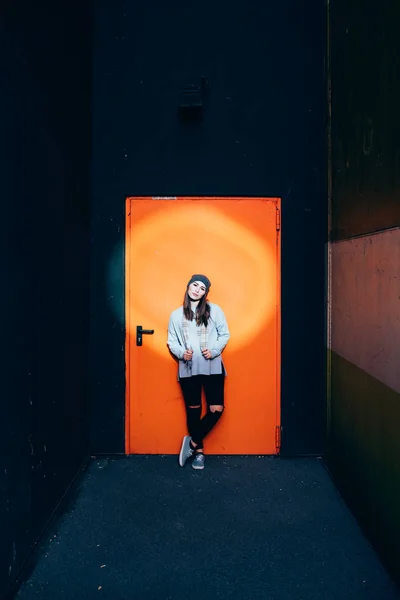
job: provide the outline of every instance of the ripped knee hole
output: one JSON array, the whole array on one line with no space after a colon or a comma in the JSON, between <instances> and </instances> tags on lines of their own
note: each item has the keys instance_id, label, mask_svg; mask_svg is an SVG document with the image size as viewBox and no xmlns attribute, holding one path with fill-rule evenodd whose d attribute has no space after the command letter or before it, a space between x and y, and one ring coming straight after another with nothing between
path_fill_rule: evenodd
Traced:
<instances>
[{"instance_id":1,"label":"ripped knee hole","mask_svg":"<svg viewBox=\"0 0 400 600\"><path fill-rule=\"evenodd\" d=\"M217 412L221 412L221 414L224 410L224 406L220 405L211 405L209 406L210 412L214 413Z\"/></svg>"}]
</instances>

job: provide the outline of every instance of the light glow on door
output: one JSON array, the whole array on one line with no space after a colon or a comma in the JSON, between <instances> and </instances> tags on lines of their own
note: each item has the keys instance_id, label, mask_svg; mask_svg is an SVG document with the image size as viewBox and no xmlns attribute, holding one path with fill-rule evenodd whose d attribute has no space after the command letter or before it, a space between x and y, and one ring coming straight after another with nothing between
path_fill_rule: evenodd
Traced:
<instances>
[{"instance_id":1,"label":"light glow on door","mask_svg":"<svg viewBox=\"0 0 400 600\"><path fill-rule=\"evenodd\" d=\"M209 298L223 298L223 309L230 317L231 340L229 346L231 351L249 343L255 331L261 329L268 320L275 318L276 298L275 248L271 248L258 234L209 203L193 202L184 206L179 203L164 202L164 206L154 214L142 219L135 227L135 256L131 258L131 279L135 292L129 296L129 310L144 327L149 323L156 331L165 330L171 310L181 304L186 284L193 272L205 272L212 282ZM169 358L164 337L157 335L151 348L162 356ZM135 330L135 322L129 325Z\"/></svg>"}]
</instances>

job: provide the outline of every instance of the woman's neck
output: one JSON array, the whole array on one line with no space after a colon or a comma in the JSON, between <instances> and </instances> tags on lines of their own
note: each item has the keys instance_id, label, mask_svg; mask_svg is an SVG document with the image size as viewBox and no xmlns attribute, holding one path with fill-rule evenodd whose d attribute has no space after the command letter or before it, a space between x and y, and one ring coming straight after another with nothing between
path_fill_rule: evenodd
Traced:
<instances>
[{"instance_id":1,"label":"woman's neck","mask_svg":"<svg viewBox=\"0 0 400 600\"><path fill-rule=\"evenodd\" d=\"M191 308L194 313L196 313L196 310L199 303L199 301L191 301Z\"/></svg>"}]
</instances>

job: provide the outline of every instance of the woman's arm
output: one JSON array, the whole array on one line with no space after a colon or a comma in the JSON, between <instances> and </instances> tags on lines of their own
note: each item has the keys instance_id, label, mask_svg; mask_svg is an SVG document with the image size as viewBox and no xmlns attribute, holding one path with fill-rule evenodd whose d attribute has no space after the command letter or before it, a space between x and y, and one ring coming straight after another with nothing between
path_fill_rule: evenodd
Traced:
<instances>
[{"instance_id":1,"label":"woman's arm","mask_svg":"<svg viewBox=\"0 0 400 600\"><path fill-rule=\"evenodd\" d=\"M185 349L181 344L177 335L177 334L173 318L171 316L169 321L168 330L168 337L167 344L170 350L178 359L182 360Z\"/></svg>"},{"instance_id":2,"label":"woman's arm","mask_svg":"<svg viewBox=\"0 0 400 600\"><path fill-rule=\"evenodd\" d=\"M212 359L219 356L222 352L227 344L230 337L230 334L226 318L221 308L217 307L215 313L214 323L217 331L217 340L214 345L214 347L210 350Z\"/></svg>"}]
</instances>

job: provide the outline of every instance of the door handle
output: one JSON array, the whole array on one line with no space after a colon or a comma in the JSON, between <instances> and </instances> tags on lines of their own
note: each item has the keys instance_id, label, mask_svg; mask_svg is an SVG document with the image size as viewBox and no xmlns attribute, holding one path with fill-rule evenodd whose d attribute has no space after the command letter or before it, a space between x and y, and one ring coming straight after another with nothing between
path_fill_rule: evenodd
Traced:
<instances>
[{"instance_id":1,"label":"door handle","mask_svg":"<svg viewBox=\"0 0 400 600\"><path fill-rule=\"evenodd\" d=\"M136 328L136 345L138 346L142 346L142 338L143 334L149 335L153 335L154 334L154 330L147 330L142 328L142 326L138 325Z\"/></svg>"}]
</instances>

